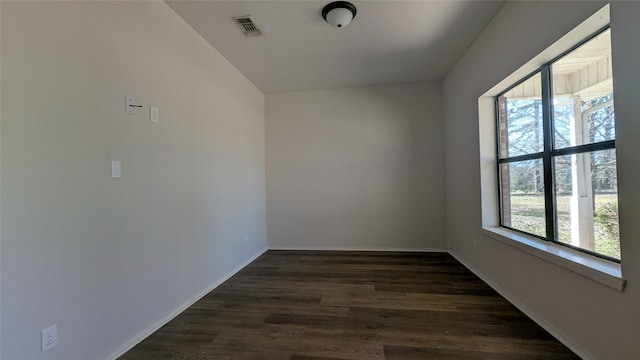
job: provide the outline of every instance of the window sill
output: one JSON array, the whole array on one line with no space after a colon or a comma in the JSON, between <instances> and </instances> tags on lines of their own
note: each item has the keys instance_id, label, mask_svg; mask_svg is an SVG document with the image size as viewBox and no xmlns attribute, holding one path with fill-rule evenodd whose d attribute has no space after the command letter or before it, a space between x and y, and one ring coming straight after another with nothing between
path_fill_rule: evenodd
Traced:
<instances>
[{"instance_id":1,"label":"window sill","mask_svg":"<svg viewBox=\"0 0 640 360\"><path fill-rule=\"evenodd\" d=\"M623 292L626 284L626 280L622 278L620 263L619 264L586 254L555 244L514 232L504 228L496 227L482 227L482 234L491 238L546 261L559 266L618 291Z\"/></svg>"}]
</instances>

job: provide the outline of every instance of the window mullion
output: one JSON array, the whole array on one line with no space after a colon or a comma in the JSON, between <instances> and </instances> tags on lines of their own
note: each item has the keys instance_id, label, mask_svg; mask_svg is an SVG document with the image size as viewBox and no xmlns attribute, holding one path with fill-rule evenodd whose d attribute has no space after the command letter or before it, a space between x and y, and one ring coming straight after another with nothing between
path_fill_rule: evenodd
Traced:
<instances>
[{"instance_id":1,"label":"window mullion","mask_svg":"<svg viewBox=\"0 0 640 360\"><path fill-rule=\"evenodd\" d=\"M606 27L515 83L497 95L495 100L496 128L496 149L499 226L614 261L619 262L620 248L616 162L616 136L611 63L611 31Z\"/></svg>"},{"instance_id":2,"label":"window mullion","mask_svg":"<svg viewBox=\"0 0 640 360\"><path fill-rule=\"evenodd\" d=\"M545 205L546 235L548 240L554 241L556 237L556 220L554 214L554 198L553 167L551 155L553 147L552 100L551 70L549 65L544 65L541 70L542 102L543 134L543 165L544 183Z\"/></svg>"}]
</instances>

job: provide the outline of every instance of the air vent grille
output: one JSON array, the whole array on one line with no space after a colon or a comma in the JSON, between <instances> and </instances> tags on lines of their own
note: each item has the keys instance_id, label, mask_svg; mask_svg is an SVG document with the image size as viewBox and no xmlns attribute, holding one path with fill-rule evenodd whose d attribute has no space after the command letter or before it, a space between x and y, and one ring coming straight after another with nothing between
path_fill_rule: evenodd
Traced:
<instances>
[{"instance_id":1,"label":"air vent grille","mask_svg":"<svg viewBox=\"0 0 640 360\"><path fill-rule=\"evenodd\" d=\"M241 30L246 37L258 37L263 36L262 32L255 23L251 17L252 16L246 15L248 16L233 17L232 19Z\"/></svg>"}]
</instances>

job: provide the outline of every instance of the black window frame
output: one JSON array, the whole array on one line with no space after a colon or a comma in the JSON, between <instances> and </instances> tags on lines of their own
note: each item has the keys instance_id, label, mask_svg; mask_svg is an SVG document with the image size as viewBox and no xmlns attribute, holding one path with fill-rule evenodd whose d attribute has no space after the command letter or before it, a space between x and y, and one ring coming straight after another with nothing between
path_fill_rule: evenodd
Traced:
<instances>
[{"instance_id":1,"label":"black window frame","mask_svg":"<svg viewBox=\"0 0 640 360\"><path fill-rule=\"evenodd\" d=\"M552 65L581 46L610 29L610 23L592 34L551 60L508 87L495 96L495 107L497 178L499 211L499 223L501 227L531 236L614 262L620 263L620 259L616 258L558 241L557 236L558 223L555 214L557 205L555 201L554 164L554 157L586 153L605 150L616 149L615 139L555 149L553 96L552 71ZM541 86L543 138L543 151L534 153L502 158L500 154L500 98L506 93L538 74L541 76ZM503 221L504 217L502 195L501 165L516 162L542 159L543 165L544 193L545 197L544 202L545 206L546 236L541 236L504 225Z\"/></svg>"}]
</instances>

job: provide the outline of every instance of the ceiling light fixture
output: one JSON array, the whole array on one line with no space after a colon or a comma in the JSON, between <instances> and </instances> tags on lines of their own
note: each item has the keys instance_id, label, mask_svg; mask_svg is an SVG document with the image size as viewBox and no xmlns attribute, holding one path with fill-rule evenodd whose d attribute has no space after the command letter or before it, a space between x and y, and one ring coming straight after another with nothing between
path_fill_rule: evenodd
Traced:
<instances>
[{"instance_id":1,"label":"ceiling light fixture","mask_svg":"<svg viewBox=\"0 0 640 360\"><path fill-rule=\"evenodd\" d=\"M356 16L357 10L355 6L352 3L344 1L335 1L325 6L322 11L322 15L326 22L335 27L340 28L347 26L352 20Z\"/></svg>"}]
</instances>

